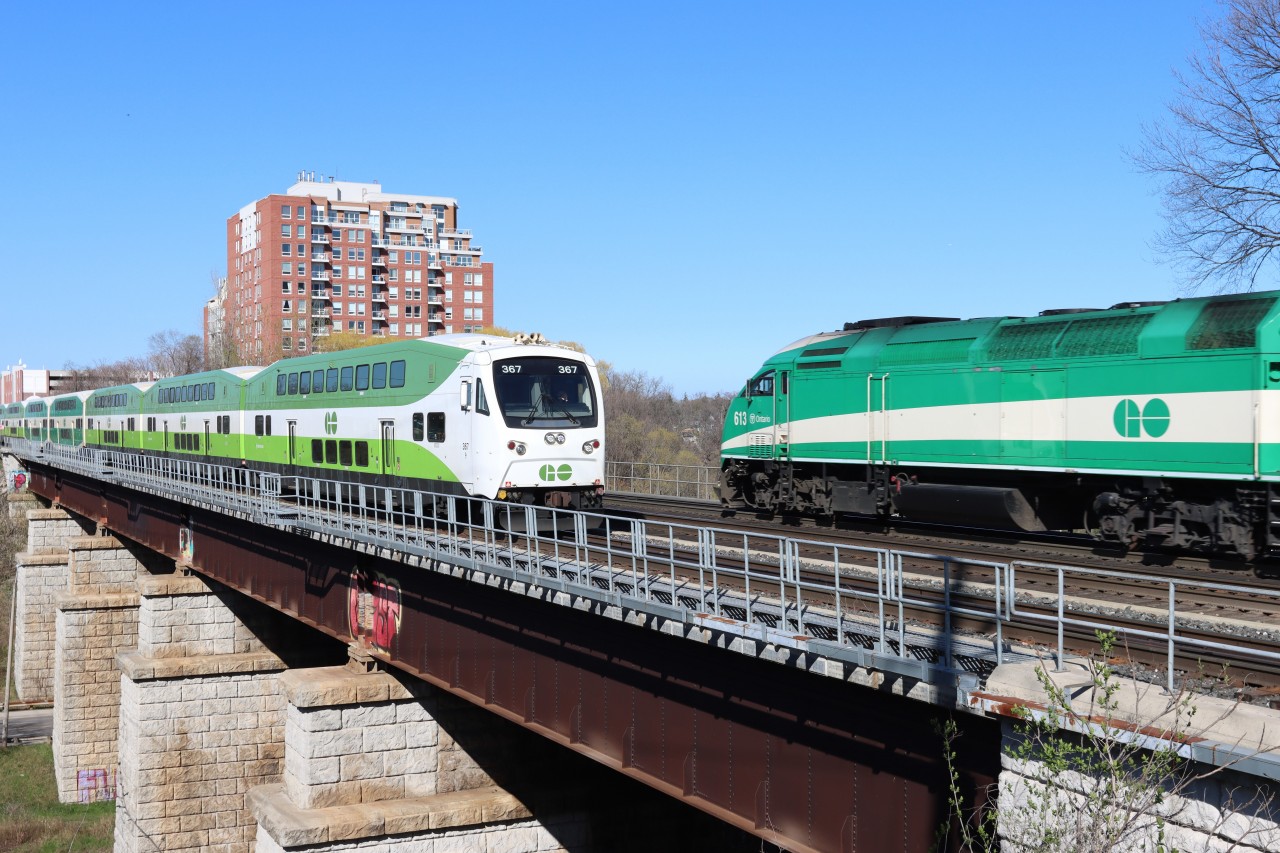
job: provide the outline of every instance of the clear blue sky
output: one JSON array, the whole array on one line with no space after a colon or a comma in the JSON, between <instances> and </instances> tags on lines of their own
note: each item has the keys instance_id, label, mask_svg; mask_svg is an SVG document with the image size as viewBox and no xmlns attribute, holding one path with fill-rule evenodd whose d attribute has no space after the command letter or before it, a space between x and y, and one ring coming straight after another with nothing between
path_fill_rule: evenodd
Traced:
<instances>
[{"instance_id":1,"label":"clear blue sky","mask_svg":"<svg viewBox=\"0 0 1280 853\"><path fill-rule=\"evenodd\" d=\"M1059 3L835 2L473 3L10 4L6 11L0 102L10 243L17 251L3 269L5 336L0 362L52 368L142 354L148 334L167 329L197 333L212 274L225 274L225 219L247 202L288 188L301 168L407 192L452 196L495 268L499 324L581 342L599 359L665 379L678 393L732 390L769 354L791 340L859 318L908 314L987 316L1180 296L1178 278L1149 247L1161 223L1155 185L1126 156L1174 94L1173 72L1199 44L1196 22L1219 14L1212 0Z\"/></svg>"}]
</instances>

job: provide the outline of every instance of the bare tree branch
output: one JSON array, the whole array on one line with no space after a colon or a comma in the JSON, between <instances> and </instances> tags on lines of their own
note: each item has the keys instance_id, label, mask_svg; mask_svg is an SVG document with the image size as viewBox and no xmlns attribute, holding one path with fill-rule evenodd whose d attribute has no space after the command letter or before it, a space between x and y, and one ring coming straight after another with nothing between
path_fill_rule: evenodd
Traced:
<instances>
[{"instance_id":1,"label":"bare tree branch","mask_svg":"<svg viewBox=\"0 0 1280 853\"><path fill-rule=\"evenodd\" d=\"M1280 244L1280 0L1224 0L1225 17L1202 27L1203 52L1191 58L1189 73L1178 76L1179 95L1166 122L1144 129L1144 144L1134 158L1139 168L1163 181L1162 195L1167 227L1157 238L1156 247L1184 269L1189 290L1195 291L1214 282L1216 292L1255 288Z\"/></svg>"}]
</instances>

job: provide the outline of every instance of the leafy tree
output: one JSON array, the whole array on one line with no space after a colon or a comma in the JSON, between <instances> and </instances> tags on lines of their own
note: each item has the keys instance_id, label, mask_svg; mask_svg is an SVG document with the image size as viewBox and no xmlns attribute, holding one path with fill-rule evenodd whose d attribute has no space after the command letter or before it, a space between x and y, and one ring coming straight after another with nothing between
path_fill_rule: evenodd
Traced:
<instances>
[{"instance_id":1,"label":"leafy tree","mask_svg":"<svg viewBox=\"0 0 1280 853\"><path fill-rule=\"evenodd\" d=\"M665 381L637 371L614 372L610 373L610 383L605 392L606 434L609 457L615 461L710 466L718 465L721 430L730 395L726 394L676 398Z\"/></svg>"},{"instance_id":2,"label":"leafy tree","mask_svg":"<svg viewBox=\"0 0 1280 853\"><path fill-rule=\"evenodd\" d=\"M1166 121L1146 130L1144 145L1135 157L1138 167L1164 181L1162 193L1167 225L1156 245L1184 268L1191 291L1216 279L1219 292L1254 288L1280 240L1280 0L1224 0L1225 16L1202 26L1203 50L1190 59L1190 72L1178 75L1179 94Z\"/></svg>"}]
</instances>

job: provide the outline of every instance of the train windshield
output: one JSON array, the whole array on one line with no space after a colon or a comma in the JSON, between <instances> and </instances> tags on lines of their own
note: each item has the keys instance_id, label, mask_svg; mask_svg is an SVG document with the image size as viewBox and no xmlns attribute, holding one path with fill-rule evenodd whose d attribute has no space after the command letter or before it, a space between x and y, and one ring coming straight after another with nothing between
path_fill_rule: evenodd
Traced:
<instances>
[{"instance_id":1,"label":"train windshield","mask_svg":"<svg viewBox=\"0 0 1280 853\"><path fill-rule=\"evenodd\" d=\"M598 422L598 406L592 381L584 363L558 357L523 357L495 361L493 368L495 392L499 408L509 428L540 428L555 427L560 429L595 427Z\"/></svg>"}]
</instances>

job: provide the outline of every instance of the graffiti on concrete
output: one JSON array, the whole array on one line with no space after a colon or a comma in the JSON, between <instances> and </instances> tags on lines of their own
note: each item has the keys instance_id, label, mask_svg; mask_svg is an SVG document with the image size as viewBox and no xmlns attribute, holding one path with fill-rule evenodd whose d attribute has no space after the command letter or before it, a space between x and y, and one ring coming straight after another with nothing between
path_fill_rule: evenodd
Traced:
<instances>
[{"instance_id":1,"label":"graffiti on concrete","mask_svg":"<svg viewBox=\"0 0 1280 853\"><path fill-rule=\"evenodd\" d=\"M357 567L352 570L349 583L348 604L349 628L353 639L363 639L379 651L390 652L401 625L401 592L399 583L378 573L369 573Z\"/></svg>"},{"instance_id":2,"label":"graffiti on concrete","mask_svg":"<svg viewBox=\"0 0 1280 853\"><path fill-rule=\"evenodd\" d=\"M77 772L77 787L79 802L86 803L116 800L116 769L95 768L97 769L82 769Z\"/></svg>"},{"instance_id":3,"label":"graffiti on concrete","mask_svg":"<svg viewBox=\"0 0 1280 853\"><path fill-rule=\"evenodd\" d=\"M192 532L189 527L184 526L179 529L179 542L180 562L191 565L194 557L194 542Z\"/></svg>"}]
</instances>

